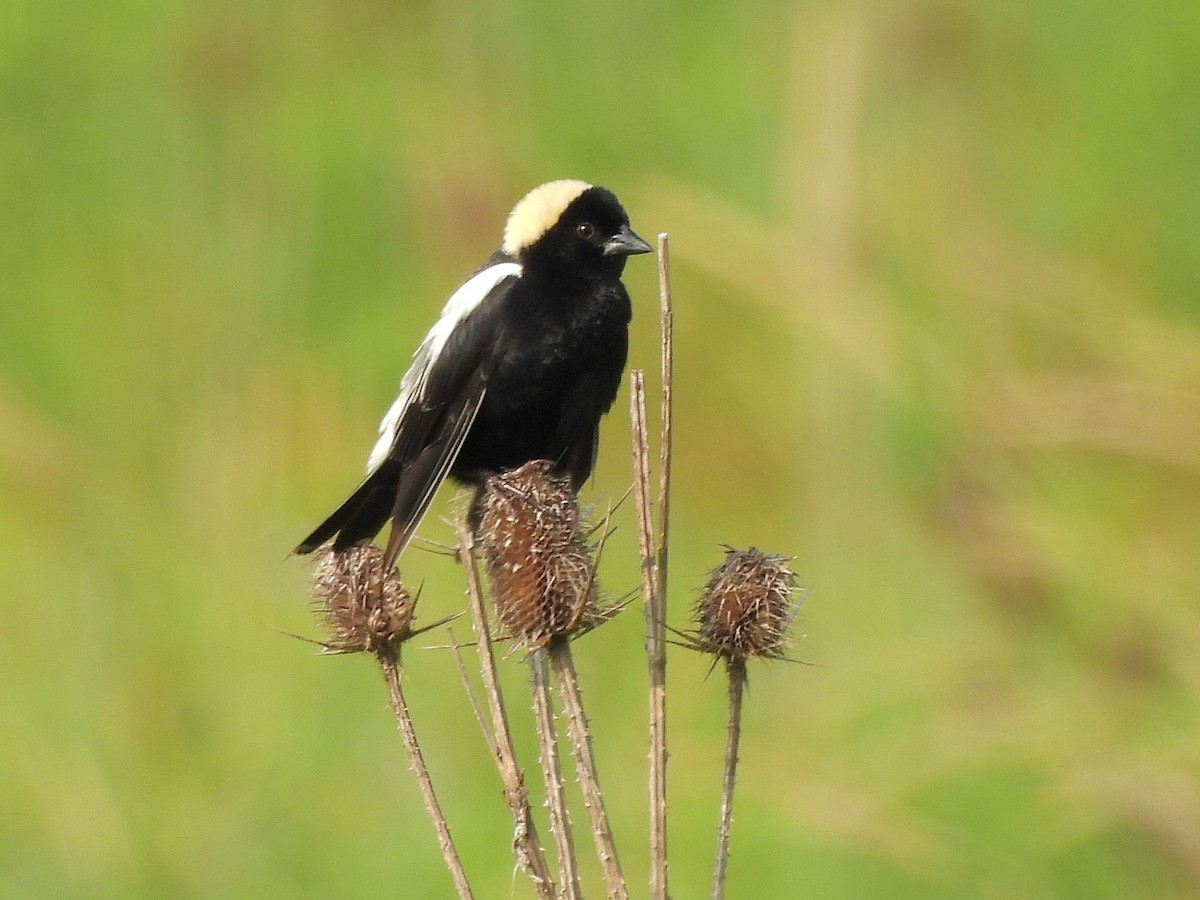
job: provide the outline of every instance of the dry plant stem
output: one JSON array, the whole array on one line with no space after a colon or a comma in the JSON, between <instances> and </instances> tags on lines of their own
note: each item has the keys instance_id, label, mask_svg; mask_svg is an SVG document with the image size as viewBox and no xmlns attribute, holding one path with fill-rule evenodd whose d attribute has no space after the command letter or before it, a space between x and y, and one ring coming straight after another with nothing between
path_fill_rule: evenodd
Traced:
<instances>
[{"instance_id":1,"label":"dry plant stem","mask_svg":"<svg viewBox=\"0 0 1200 900\"><path fill-rule=\"evenodd\" d=\"M402 690L397 653L389 648L378 652L378 658L389 693L390 702L409 760L411 768L417 780L427 812L434 825L442 854L452 877L459 898L474 898L452 839L449 828L438 801L418 743L410 713Z\"/></svg>"},{"instance_id":2,"label":"dry plant stem","mask_svg":"<svg viewBox=\"0 0 1200 900\"><path fill-rule=\"evenodd\" d=\"M726 749L722 782L722 791L717 851L712 884L712 900L724 900L732 819L732 811L741 727L742 702L746 680L746 665L744 660L730 660L727 667L729 684L728 689L729 713Z\"/></svg>"},{"instance_id":3,"label":"dry plant stem","mask_svg":"<svg viewBox=\"0 0 1200 900\"><path fill-rule=\"evenodd\" d=\"M461 649L455 637L452 629L448 629L449 641L449 646L452 650L457 670L473 714L483 734L489 750L495 758L497 752L496 741L489 726L485 721L483 711L475 691L472 687L469 676L462 658Z\"/></svg>"},{"instance_id":4,"label":"dry plant stem","mask_svg":"<svg viewBox=\"0 0 1200 900\"><path fill-rule=\"evenodd\" d=\"M668 235L662 232L658 237L658 265L661 323L661 377L662 381L659 492L659 529L657 549L659 600L665 608L668 551L672 439L673 399L672 393L673 373L673 316L669 274L669 256ZM659 621L660 632L665 638L665 622Z\"/></svg>"},{"instance_id":5,"label":"dry plant stem","mask_svg":"<svg viewBox=\"0 0 1200 900\"><path fill-rule=\"evenodd\" d=\"M635 501L638 520L639 547L642 565L642 590L644 603L649 684L649 806L651 864L651 896L658 900L665 900L667 895L666 858L666 754L665 674L666 666L664 625L665 619L654 552L653 529L650 506L650 488L644 378L644 372L637 370L631 374L631 412L633 423L633 449Z\"/></svg>"},{"instance_id":6,"label":"dry plant stem","mask_svg":"<svg viewBox=\"0 0 1200 900\"><path fill-rule=\"evenodd\" d=\"M539 751L539 758L545 784L546 802L549 811L551 830L556 844L559 868L559 881L562 887L563 897L574 900L582 897L567 805L558 751L550 688L546 649L538 648L530 654L531 685Z\"/></svg>"},{"instance_id":7,"label":"dry plant stem","mask_svg":"<svg viewBox=\"0 0 1200 900\"><path fill-rule=\"evenodd\" d=\"M647 618L647 647L650 683L650 840L651 862L650 888L652 900L666 900L668 893L667 855L666 714L665 702L666 684L665 633L672 440L673 396L673 316L669 275L669 252L668 235L662 232L658 237L658 266L661 324L661 424L659 490L659 525L653 606Z\"/></svg>"},{"instance_id":8,"label":"dry plant stem","mask_svg":"<svg viewBox=\"0 0 1200 900\"><path fill-rule=\"evenodd\" d=\"M516 760L507 714L500 691L491 639L484 611L482 592L471 537L463 520L456 525L460 556L466 576L472 621L475 632L482 679L492 718L492 731L495 743L495 758L504 787L504 796L513 818L514 827L513 848L518 864L529 872L541 900L556 900L556 888L532 817L522 773Z\"/></svg>"},{"instance_id":9,"label":"dry plant stem","mask_svg":"<svg viewBox=\"0 0 1200 900\"><path fill-rule=\"evenodd\" d=\"M609 900L628 900L628 889L622 874L598 779L588 725L568 637L561 635L552 640L547 648L551 664L558 686L574 757L577 778L580 785L606 887Z\"/></svg>"}]
</instances>

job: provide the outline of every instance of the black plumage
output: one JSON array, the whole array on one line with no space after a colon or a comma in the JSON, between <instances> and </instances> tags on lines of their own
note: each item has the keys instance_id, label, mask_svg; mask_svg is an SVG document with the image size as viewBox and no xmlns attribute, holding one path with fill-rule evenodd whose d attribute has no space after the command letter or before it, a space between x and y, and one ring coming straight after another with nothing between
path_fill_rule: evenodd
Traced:
<instances>
[{"instance_id":1,"label":"black plumage","mask_svg":"<svg viewBox=\"0 0 1200 900\"><path fill-rule=\"evenodd\" d=\"M490 473L513 468L534 459L551 460L558 474L569 474L576 489L590 476L596 460L599 421L615 400L626 362L631 303L620 278L627 256L652 250L630 228L627 214L611 192L576 180L544 183L525 196L509 216L501 249L450 298L439 319L422 343L401 383L401 394L380 426L380 438L368 464L368 475L351 496L298 546L297 553L309 553L333 538L335 550L371 540L391 518L393 524L384 561L389 567L407 544L446 475L463 484L477 485Z\"/></svg>"}]
</instances>

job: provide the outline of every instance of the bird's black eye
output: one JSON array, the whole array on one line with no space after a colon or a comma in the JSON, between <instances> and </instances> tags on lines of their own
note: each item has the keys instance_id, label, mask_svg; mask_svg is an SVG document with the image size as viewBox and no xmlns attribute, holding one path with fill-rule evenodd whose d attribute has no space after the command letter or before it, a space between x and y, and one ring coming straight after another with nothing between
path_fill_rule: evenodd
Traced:
<instances>
[{"instance_id":1,"label":"bird's black eye","mask_svg":"<svg viewBox=\"0 0 1200 900\"><path fill-rule=\"evenodd\" d=\"M576 226L576 234L585 240L592 240L596 233L595 226L589 222L583 222Z\"/></svg>"}]
</instances>

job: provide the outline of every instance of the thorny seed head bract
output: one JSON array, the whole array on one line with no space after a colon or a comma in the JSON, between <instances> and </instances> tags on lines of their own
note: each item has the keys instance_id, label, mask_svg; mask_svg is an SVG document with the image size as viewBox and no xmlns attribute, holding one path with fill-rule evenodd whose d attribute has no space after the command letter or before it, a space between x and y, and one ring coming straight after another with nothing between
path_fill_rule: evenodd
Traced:
<instances>
[{"instance_id":1,"label":"thorny seed head bract","mask_svg":"<svg viewBox=\"0 0 1200 900\"><path fill-rule=\"evenodd\" d=\"M383 551L373 544L340 551L327 548L320 557L312 579L314 604L330 636L320 644L329 653L389 652L410 636L414 602L394 568L383 566Z\"/></svg>"},{"instance_id":2,"label":"thorny seed head bract","mask_svg":"<svg viewBox=\"0 0 1200 900\"><path fill-rule=\"evenodd\" d=\"M598 605L593 548L589 544L569 475L555 474L551 462L538 459L511 471L488 477L476 502L476 536L485 564L493 606L502 625L521 646L539 648L558 636L568 636L598 624L612 614Z\"/></svg>"},{"instance_id":3,"label":"thorny seed head bract","mask_svg":"<svg viewBox=\"0 0 1200 900\"><path fill-rule=\"evenodd\" d=\"M802 598L788 557L767 555L755 548L740 551L728 547L722 563L712 570L694 610L695 630L688 635L689 644L695 648L722 657L731 662L741 662L755 657L782 658L790 642L789 632Z\"/></svg>"}]
</instances>

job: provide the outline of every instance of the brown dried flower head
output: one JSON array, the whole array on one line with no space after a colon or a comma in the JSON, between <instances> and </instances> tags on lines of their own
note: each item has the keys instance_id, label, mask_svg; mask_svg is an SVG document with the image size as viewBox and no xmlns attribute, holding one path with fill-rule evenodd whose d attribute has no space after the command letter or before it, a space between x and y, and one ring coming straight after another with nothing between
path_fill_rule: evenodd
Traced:
<instances>
[{"instance_id":1,"label":"brown dried flower head","mask_svg":"<svg viewBox=\"0 0 1200 900\"><path fill-rule=\"evenodd\" d=\"M598 616L592 554L581 525L581 517L569 477L551 475L552 463L539 460L488 478L476 503L478 519L476 536L481 547L497 617L513 638L529 648L541 647L554 638L594 624Z\"/></svg>"},{"instance_id":2,"label":"brown dried flower head","mask_svg":"<svg viewBox=\"0 0 1200 900\"><path fill-rule=\"evenodd\" d=\"M799 607L800 595L787 557L769 556L754 548L743 550L728 548L724 561L714 569L695 609L696 630L693 637L698 649L721 656L731 661L741 661L755 657L780 658L790 641L788 631Z\"/></svg>"},{"instance_id":3,"label":"brown dried flower head","mask_svg":"<svg viewBox=\"0 0 1200 900\"><path fill-rule=\"evenodd\" d=\"M316 608L323 618L331 637L321 645L328 651L337 653L378 652L390 649L409 637L414 603L395 569L385 573L382 565L383 551L374 545L351 547L343 551L325 550L319 559L313 578L312 588Z\"/></svg>"}]
</instances>

